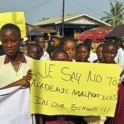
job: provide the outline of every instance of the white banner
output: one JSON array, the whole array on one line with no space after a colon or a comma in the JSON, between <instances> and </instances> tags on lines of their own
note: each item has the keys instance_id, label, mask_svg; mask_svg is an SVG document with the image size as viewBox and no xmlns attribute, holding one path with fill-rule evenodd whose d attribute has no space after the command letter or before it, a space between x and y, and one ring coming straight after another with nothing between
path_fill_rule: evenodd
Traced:
<instances>
[{"instance_id":1,"label":"white banner","mask_svg":"<svg viewBox=\"0 0 124 124\"><path fill-rule=\"evenodd\" d=\"M18 87L14 87L6 89L0 90L0 124L35 124L35 118L31 115L30 114L30 108L29 97L30 91L29 93L29 88L17 86Z\"/></svg>"}]
</instances>

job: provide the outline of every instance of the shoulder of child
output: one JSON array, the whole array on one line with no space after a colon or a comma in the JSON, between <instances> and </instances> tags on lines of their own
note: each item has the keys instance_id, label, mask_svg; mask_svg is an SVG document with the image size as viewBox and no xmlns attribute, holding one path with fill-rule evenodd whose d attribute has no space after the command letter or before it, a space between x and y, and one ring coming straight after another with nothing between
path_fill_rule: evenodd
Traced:
<instances>
[{"instance_id":1,"label":"shoulder of child","mask_svg":"<svg viewBox=\"0 0 124 124\"><path fill-rule=\"evenodd\" d=\"M24 55L25 58L27 63L31 63L31 60L35 60L30 57L26 55Z\"/></svg>"},{"instance_id":2,"label":"shoulder of child","mask_svg":"<svg viewBox=\"0 0 124 124\"><path fill-rule=\"evenodd\" d=\"M1 55L3 56L0 56L0 66L2 61L3 62L5 58L5 55Z\"/></svg>"}]
</instances>

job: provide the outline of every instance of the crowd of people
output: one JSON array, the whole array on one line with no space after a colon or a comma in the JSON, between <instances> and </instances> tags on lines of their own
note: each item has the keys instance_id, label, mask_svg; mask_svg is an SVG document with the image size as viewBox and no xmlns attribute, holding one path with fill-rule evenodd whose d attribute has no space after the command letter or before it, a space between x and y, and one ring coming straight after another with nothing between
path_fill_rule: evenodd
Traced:
<instances>
[{"instance_id":1,"label":"crowd of people","mask_svg":"<svg viewBox=\"0 0 124 124\"><path fill-rule=\"evenodd\" d=\"M92 43L90 39L86 39L84 42L79 45L76 45L76 43L72 38L68 37L63 37L61 40L60 44L56 45L55 44L52 40L48 41L48 46L46 50L44 49L45 47L45 41L43 36L37 36L35 39L35 43L30 44L27 49L27 55L24 55L24 54L20 52L20 44L24 41L21 37L20 30L16 25L10 24L6 24L1 28L0 35L1 40L5 53L5 55L0 56L0 90L17 86L29 85L31 79L33 75L31 70L30 69L30 61L31 59L40 60L61 61L78 62L97 63L116 64L120 64L121 68L120 69L120 80L123 76L124 70L123 71L124 65L124 52L122 48L122 43L121 39L115 40L109 40L105 41L98 46L96 50L96 53L91 52L91 47ZM124 124L124 101L123 94L124 92L123 79L118 86L118 98L117 105L115 113L115 115L113 118L98 116L91 116L81 117L75 116L54 116L36 115L35 119L36 119L37 124L70 124Z\"/></svg>"}]
</instances>

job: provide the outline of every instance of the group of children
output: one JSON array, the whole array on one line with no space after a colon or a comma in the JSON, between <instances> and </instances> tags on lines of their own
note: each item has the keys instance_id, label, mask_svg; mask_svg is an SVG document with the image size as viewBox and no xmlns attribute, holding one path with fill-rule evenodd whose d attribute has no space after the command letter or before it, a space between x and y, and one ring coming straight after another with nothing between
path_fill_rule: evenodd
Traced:
<instances>
[{"instance_id":1,"label":"group of children","mask_svg":"<svg viewBox=\"0 0 124 124\"><path fill-rule=\"evenodd\" d=\"M86 40L88 41L80 44L81 45L76 45L76 42L72 39L68 37L64 37L63 39L62 37L60 44L56 46L54 46L54 43L53 44L49 44L47 50L48 55L49 53L49 59L51 60L60 61L64 61L81 62L92 62L88 60L91 54L91 46L89 44L90 40ZM117 53L118 47L117 49L117 45L114 41L110 40L108 42L107 40L105 44L100 44L97 48L96 50L97 58L95 61L95 57L93 63L115 63L114 59ZM38 42L34 43L36 44L31 44L28 46L27 55L32 58L38 60L40 60L42 56L44 53L43 46L42 48ZM54 41L51 41L51 43L54 42ZM38 38L37 39L38 41Z\"/></svg>"},{"instance_id":2,"label":"group of children","mask_svg":"<svg viewBox=\"0 0 124 124\"><path fill-rule=\"evenodd\" d=\"M43 37L36 37L36 39L35 44L32 44L28 46L27 55L32 58L38 60L43 59L43 57L49 58L52 61L59 61L80 62L87 62L90 64L91 61L89 61L91 56L91 41L87 39L85 42L77 46L75 41L73 39L65 37L62 38L60 44L56 46L55 47L53 41L49 41L49 45L47 49L47 52L43 49L45 45L45 42ZM6 70L10 68L7 68L9 63L11 63L12 68L11 69L15 71L15 77L13 78L17 77L16 73L18 73L20 68L24 64L26 68L26 63L31 59L20 53L19 47L22 41L21 37L20 36L20 31L17 26L16 26L12 24L6 24L6 25L2 27L0 34L1 39L3 47L6 53L7 54L1 57L0 55L0 64L1 64L0 69L6 66ZM36 118L37 124L44 124L42 123L49 124L100 124L124 124L124 97L123 99L124 87L122 82L119 87L118 96L118 101L114 118L99 117L91 116L87 117L69 116L54 116L36 115ZM97 58L94 58L94 63L99 63L116 64L115 59L118 50L117 43L112 41L113 40L109 40L104 43L99 45L96 50ZM5 87L6 88L21 85L27 85L27 82L32 78L32 74L30 70L29 70L26 76L26 77L27 78L23 77L24 74L20 72L22 76L21 80L20 77L14 82ZM3 81L5 79L5 75L4 74L4 78ZM1 81L0 81L1 84L3 82Z\"/></svg>"},{"instance_id":3,"label":"group of children","mask_svg":"<svg viewBox=\"0 0 124 124\"><path fill-rule=\"evenodd\" d=\"M89 58L91 54L91 42L89 39L85 40L85 42L77 46L75 41L72 39L68 37L63 37L61 40L60 44L56 46L54 46L54 41L49 41L49 43L47 50L48 53L51 61L61 61L80 62L86 62L91 63L89 60ZM121 124L123 123L120 123L121 119L119 116L119 119L114 119L118 116L116 114L116 117L112 118L100 117L96 117L96 118L92 116L88 117L82 117L84 118L73 116L75 117L69 116L64 116L64 118L63 120L63 116L42 116L43 122L43 123L48 124L60 124L60 123L64 124L68 123L83 124ZM97 59L92 62L94 63L101 63L112 64L116 64L115 59L118 49L117 42L112 40L108 40L110 41L106 41L104 44L100 44L96 49ZM34 59L40 60L40 59L44 52L42 48L37 42L35 44L31 44L28 48L28 56L29 56ZM120 85L121 88L118 89L123 89L123 85ZM115 123L114 121L116 120L117 122ZM118 94L119 96L120 98L120 94ZM122 94L121 97L123 97ZM66 118L68 118L68 119L64 119ZM50 43L51 42L51 45ZM122 90L121 91L122 93ZM120 113L119 114L120 116ZM124 124L124 121L123 122Z\"/></svg>"}]
</instances>

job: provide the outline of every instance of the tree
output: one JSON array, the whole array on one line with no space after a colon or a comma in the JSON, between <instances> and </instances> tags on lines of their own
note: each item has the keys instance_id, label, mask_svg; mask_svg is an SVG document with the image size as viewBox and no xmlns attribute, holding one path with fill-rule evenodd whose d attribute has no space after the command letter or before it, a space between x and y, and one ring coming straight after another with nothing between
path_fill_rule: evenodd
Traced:
<instances>
[{"instance_id":1,"label":"tree","mask_svg":"<svg viewBox=\"0 0 124 124\"><path fill-rule=\"evenodd\" d=\"M115 7L112 3L111 1L110 4L110 8L111 6L110 12L105 12L104 10L104 14L107 15L103 17L100 19L112 25L113 25L116 24L114 25L123 24L124 18L123 19L124 13L124 7L122 3L118 2L115 3Z\"/></svg>"}]
</instances>

